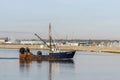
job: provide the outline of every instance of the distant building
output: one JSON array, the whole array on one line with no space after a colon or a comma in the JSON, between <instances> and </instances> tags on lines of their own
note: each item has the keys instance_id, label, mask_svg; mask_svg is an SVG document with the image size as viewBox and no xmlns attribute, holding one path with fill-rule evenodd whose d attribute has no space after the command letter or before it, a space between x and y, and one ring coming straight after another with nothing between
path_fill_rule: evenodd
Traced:
<instances>
[{"instance_id":1,"label":"distant building","mask_svg":"<svg viewBox=\"0 0 120 80\"><path fill-rule=\"evenodd\" d=\"M4 43L8 42L8 38L0 38L0 43Z\"/></svg>"},{"instance_id":2,"label":"distant building","mask_svg":"<svg viewBox=\"0 0 120 80\"><path fill-rule=\"evenodd\" d=\"M78 46L89 46L91 45L87 42L80 42L79 41Z\"/></svg>"},{"instance_id":3,"label":"distant building","mask_svg":"<svg viewBox=\"0 0 120 80\"><path fill-rule=\"evenodd\" d=\"M119 47L120 45L120 41L114 41L110 43L109 46L113 46L116 47L114 46Z\"/></svg>"},{"instance_id":4,"label":"distant building","mask_svg":"<svg viewBox=\"0 0 120 80\"><path fill-rule=\"evenodd\" d=\"M78 43L74 42L67 42L63 45L75 46L78 46Z\"/></svg>"},{"instance_id":5,"label":"distant building","mask_svg":"<svg viewBox=\"0 0 120 80\"><path fill-rule=\"evenodd\" d=\"M20 44L42 44L44 42L39 41L35 41L27 40L24 40L20 41Z\"/></svg>"}]
</instances>

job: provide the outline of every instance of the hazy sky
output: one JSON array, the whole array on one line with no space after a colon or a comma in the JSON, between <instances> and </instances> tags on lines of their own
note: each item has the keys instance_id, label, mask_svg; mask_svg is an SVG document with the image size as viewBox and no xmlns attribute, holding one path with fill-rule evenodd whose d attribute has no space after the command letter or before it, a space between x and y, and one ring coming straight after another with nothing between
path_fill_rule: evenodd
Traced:
<instances>
[{"instance_id":1,"label":"hazy sky","mask_svg":"<svg viewBox=\"0 0 120 80\"><path fill-rule=\"evenodd\" d=\"M42 34L42 35L46 34L47 36L48 32L48 26L50 22L52 25L54 35L59 38L70 38L89 39L120 39L120 0L0 0L0 31L17 32L28 32L32 33L36 32Z\"/></svg>"}]
</instances>

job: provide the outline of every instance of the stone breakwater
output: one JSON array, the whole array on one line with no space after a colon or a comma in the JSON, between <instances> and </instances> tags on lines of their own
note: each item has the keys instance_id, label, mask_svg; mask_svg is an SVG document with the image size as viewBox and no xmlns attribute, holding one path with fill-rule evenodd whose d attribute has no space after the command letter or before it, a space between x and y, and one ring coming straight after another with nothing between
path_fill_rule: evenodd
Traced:
<instances>
[{"instance_id":1,"label":"stone breakwater","mask_svg":"<svg viewBox=\"0 0 120 80\"><path fill-rule=\"evenodd\" d=\"M98 52L107 52L116 53L120 53L120 47L115 47L101 46L67 46L63 45L65 46L57 46L62 50L75 50L88 51L92 51L95 52L93 51ZM40 45L25 45L11 44L0 44L0 48L9 49L18 49L22 47L26 47L24 48L29 47L31 49L37 49L44 50L49 48L45 47L40 47Z\"/></svg>"}]
</instances>

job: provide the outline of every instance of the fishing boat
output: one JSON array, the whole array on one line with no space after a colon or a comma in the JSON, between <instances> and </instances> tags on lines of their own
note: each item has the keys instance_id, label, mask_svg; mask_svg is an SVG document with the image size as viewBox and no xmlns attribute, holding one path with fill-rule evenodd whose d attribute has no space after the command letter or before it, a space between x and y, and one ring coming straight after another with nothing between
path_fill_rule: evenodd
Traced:
<instances>
[{"instance_id":1,"label":"fishing boat","mask_svg":"<svg viewBox=\"0 0 120 80\"><path fill-rule=\"evenodd\" d=\"M19 59L23 60L21 61L26 60L38 60L36 61L40 60L38 61L45 60L65 60L72 59L74 56L76 51L75 50L69 51L60 51L60 50L54 43L52 37L51 28L51 24L49 24L49 44L46 44L48 43L39 36L40 35L35 34L35 36L36 36L41 40L39 41L43 41L43 42L49 49L49 53L47 55L43 55L41 51L39 51L38 50L37 55L30 55L28 58L26 54L26 53L30 53L30 50L28 48L26 49L23 47L19 49L20 55L19 54Z\"/></svg>"},{"instance_id":2,"label":"fishing boat","mask_svg":"<svg viewBox=\"0 0 120 80\"><path fill-rule=\"evenodd\" d=\"M52 37L51 28L51 24L49 24L49 46L46 42L46 41L43 40L39 35L35 34L35 36L36 36L42 41L43 41L44 44L47 45L48 49L49 47L49 56L55 58L69 59L74 57L76 51L75 50L69 51L60 51L60 49L58 49L58 48L54 43Z\"/></svg>"}]
</instances>

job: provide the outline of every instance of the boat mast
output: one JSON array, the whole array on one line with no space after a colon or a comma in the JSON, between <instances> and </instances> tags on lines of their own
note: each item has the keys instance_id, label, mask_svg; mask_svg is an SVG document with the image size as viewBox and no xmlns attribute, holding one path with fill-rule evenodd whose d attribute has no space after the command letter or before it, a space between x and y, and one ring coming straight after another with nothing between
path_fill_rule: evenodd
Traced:
<instances>
[{"instance_id":1,"label":"boat mast","mask_svg":"<svg viewBox=\"0 0 120 80\"><path fill-rule=\"evenodd\" d=\"M51 27L51 23L49 23L49 41L50 47L50 51L52 51L52 38Z\"/></svg>"}]
</instances>

